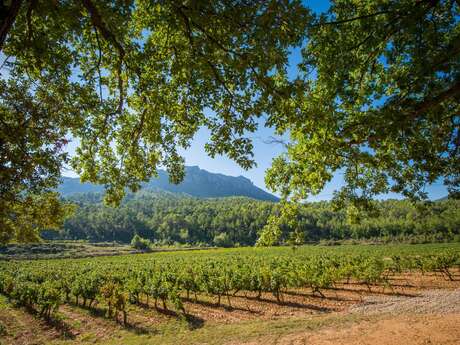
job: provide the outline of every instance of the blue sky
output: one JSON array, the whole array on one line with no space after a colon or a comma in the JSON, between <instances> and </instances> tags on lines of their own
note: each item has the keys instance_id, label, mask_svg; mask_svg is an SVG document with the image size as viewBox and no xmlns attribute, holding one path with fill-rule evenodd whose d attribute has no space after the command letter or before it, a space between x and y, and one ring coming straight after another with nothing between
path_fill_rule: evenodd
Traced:
<instances>
[{"instance_id":1,"label":"blue sky","mask_svg":"<svg viewBox=\"0 0 460 345\"><path fill-rule=\"evenodd\" d=\"M237 164L225 156L218 156L213 159L207 155L204 149L204 144L209 140L209 132L205 129L200 129L196 134L189 149L180 151L185 159L186 165L195 165L211 172L220 173L233 176L237 176L242 175L252 180L254 184L266 190L264 180L265 172L270 166L273 158L279 155L283 152L283 147L278 144L267 144L266 142L271 136L275 136L273 129L260 126L258 130L249 136L253 139L254 149L254 157L257 163L257 166L247 171L238 166ZM332 197L333 191L341 187L343 183L342 175L338 171L332 180L320 194L309 198L310 201L324 200L328 200ZM446 195L447 191L441 182L426 187L426 189L431 199L437 199ZM327 10L330 2L326 1L314 0L316 1L304 1L305 4L316 12L322 12ZM292 51L290 58L290 76L295 75L296 71L296 65L301 60L300 51L297 49ZM64 176L75 176L74 172L68 171L63 171ZM396 193L382 197L400 198ZM72 152L76 143L70 145L69 151Z\"/></svg>"}]
</instances>

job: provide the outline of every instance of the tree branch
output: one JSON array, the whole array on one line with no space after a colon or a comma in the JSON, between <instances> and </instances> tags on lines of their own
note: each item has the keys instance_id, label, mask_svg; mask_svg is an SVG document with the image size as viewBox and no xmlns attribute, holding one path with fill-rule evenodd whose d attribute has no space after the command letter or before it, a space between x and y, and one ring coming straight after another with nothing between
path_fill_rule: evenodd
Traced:
<instances>
[{"instance_id":1,"label":"tree branch","mask_svg":"<svg viewBox=\"0 0 460 345\"><path fill-rule=\"evenodd\" d=\"M407 111L401 110L398 119L406 118L403 120L415 120L423 114L444 101L451 98L460 96L460 80L459 80L449 88L441 92L437 95L431 98L427 98L417 103L411 107L413 109ZM352 139L344 143L347 145L361 145L366 142L370 143L374 142L378 139L376 135L371 134L367 138L357 139ZM341 137L348 137L351 135L353 128L364 124L361 122L349 125L336 134ZM404 108L404 104L400 103L400 108ZM388 127L390 124L387 124ZM408 107L411 105L407 105Z\"/></svg>"},{"instance_id":2,"label":"tree branch","mask_svg":"<svg viewBox=\"0 0 460 345\"><path fill-rule=\"evenodd\" d=\"M417 105L412 113L412 117L413 119L417 118L420 114L425 112L429 110L430 108L438 105L447 99L457 96L460 96L460 80L456 80L458 81L451 86L451 87L435 96L429 99L425 99Z\"/></svg>"},{"instance_id":3,"label":"tree branch","mask_svg":"<svg viewBox=\"0 0 460 345\"><path fill-rule=\"evenodd\" d=\"M99 38L98 31L99 30L95 29L95 35L98 47L98 59L97 66L99 81L99 90L101 105L103 102L102 87L101 83L102 79L101 72L101 68L100 70L102 59L102 52Z\"/></svg>"},{"instance_id":4,"label":"tree branch","mask_svg":"<svg viewBox=\"0 0 460 345\"><path fill-rule=\"evenodd\" d=\"M6 10L1 16L3 17L0 26L0 52L1 52L7 36L9 32L15 21L19 11L22 4L22 0L12 0L10 6L6 6L4 1L1 2L0 9L2 9L2 12Z\"/></svg>"},{"instance_id":5,"label":"tree branch","mask_svg":"<svg viewBox=\"0 0 460 345\"><path fill-rule=\"evenodd\" d=\"M326 22L319 23L311 25L310 27L319 27L325 25L338 25L347 23L355 21L369 18L381 15L386 14L397 12L398 11L386 10L381 10L383 11L379 11L372 13L358 16L346 19L334 21ZM413 5L416 7L422 3L428 3L430 8L434 7L439 2L436 0L419 0Z\"/></svg>"},{"instance_id":6,"label":"tree branch","mask_svg":"<svg viewBox=\"0 0 460 345\"><path fill-rule=\"evenodd\" d=\"M346 23L355 21L369 18L385 14L392 13L393 11L386 10L384 11L380 11L373 13L359 16L337 21L324 22L311 25L310 27L319 27L325 25L338 25Z\"/></svg>"},{"instance_id":7,"label":"tree branch","mask_svg":"<svg viewBox=\"0 0 460 345\"><path fill-rule=\"evenodd\" d=\"M32 18L31 20L33 10L34 10L37 3L37 0L31 0L27 9L26 17L27 23L27 33L29 42L32 42L33 37L32 20Z\"/></svg>"},{"instance_id":8,"label":"tree branch","mask_svg":"<svg viewBox=\"0 0 460 345\"><path fill-rule=\"evenodd\" d=\"M221 77L216 67L207 59L206 60L207 64L209 65L216 79L224 88L231 97L234 98L234 94L233 93L228 87L225 82Z\"/></svg>"},{"instance_id":9,"label":"tree branch","mask_svg":"<svg viewBox=\"0 0 460 345\"><path fill-rule=\"evenodd\" d=\"M99 30L105 39L113 44L118 51L121 56L124 57L125 53L124 49L115 36L106 26L98 10L92 2L91 0L81 0L85 8L86 8L90 15L91 20L94 26L99 29Z\"/></svg>"},{"instance_id":10,"label":"tree branch","mask_svg":"<svg viewBox=\"0 0 460 345\"><path fill-rule=\"evenodd\" d=\"M281 138L278 138L273 136L269 136L268 139L265 139L261 138L262 142L265 144L279 144L286 148L288 145L286 141Z\"/></svg>"},{"instance_id":11,"label":"tree branch","mask_svg":"<svg viewBox=\"0 0 460 345\"><path fill-rule=\"evenodd\" d=\"M193 52L194 50L194 46L193 41L192 32L189 19L185 14L180 7L177 7L177 10L182 18L183 18L186 29L189 42L190 45L192 49Z\"/></svg>"},{"instance_id":12,"label":"tree branch","mask_svg":"<svg viewBox=\"0 0 460 345\"><path fill-rule=\"evenodd\" d=\"M118 41L115 35L108 29L101 16L98 10L91 0L81 0L82 3L87 10L90 15L91 21L95 27L99 30L104 38L105 39L113 44L117 50L119 55L119 60L117 68L118 80L119 98L119 103L117 112L121 113L123 108L124 98L122 72L122 67L125 55L125 51L122 45Z\"/></svg>"}]
</instances>

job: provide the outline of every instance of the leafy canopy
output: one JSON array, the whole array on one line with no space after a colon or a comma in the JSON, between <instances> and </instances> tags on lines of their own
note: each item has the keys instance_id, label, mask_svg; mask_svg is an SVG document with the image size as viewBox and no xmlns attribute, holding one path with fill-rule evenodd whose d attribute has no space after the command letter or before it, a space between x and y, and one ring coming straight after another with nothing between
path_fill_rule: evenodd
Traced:
<instances>
[{"instance_id":1,"label":"leafy canopy","mask_svg":"<svg viewBox=\"0 0 460 345\"><path fill-rule=\"evenodd\" d=\"M337 208L346 207L351 221L355 221L363 209L371 213L375 210L375 204L371 200L373 196L390 192L396 192L412 199L426 199L425 186L442 178L453 196L458 195L460 184L460 5L459 1L382 1L336 0L328 12L313 19L307 29L308 42L302 51L301 74L294 82L296 87L291 98L284 100L270 119L280 133L289 132L291 141L286 145L286 153L275 159L266 176L266 183L273 190L294 201L305 199L309 195L319 193L338 171L343 174L345 185L333 195ZM276 219L272 219L264 230L268 234L272 233ZM284 213L289 214L289 205Z\"/></svg>"},{"instance_id":2,"label":"leafy canopy","mask_svg":"<svg viewBox=\"0 0 460 345\"><path fill-rule=\"evenodd\" d=\"M306 33L308 41L302 51L301 74L294 82L296 89L292 97L285 100L270 120L280 132L289 132L291 137L286 154L276 159L267 175L267 184L284 196L299 199L320 192L336 171L342 171L346 185L335 195L338 200L350 200L358 204L365 202L372 196L393 191L409 197L425 197L423 186L443 177L453 193L458 192L460 159L460 112L460 5L454 1L365 1L339 0L334 2L328 12L312 20Z\"/></svg>"},{"instance_id":3,"label":"leafy canopy","mask_svg":"<svg viewBox=\"0 0 460 345\"><path fill-rule=\"evenodd\" d=\"M174 183L183 179L183 160L176 150L187 145L200 126L210 128L211 138L205 149L210 155L225 154L245 168L253 167L252 144L247 134L256 130L259 117L266 115L266 124L291 137L284 155L276 159L267 174L267 185L288 200L298 201L319 192L337 171L344 173L345 185L336 195L338 205L369 208L371 196L392 191L414 198L424 197L423 186L443 177L454 195L458 193L459 179L460 9L458 1L396 0L363 1L355 0L335 0L327 13L315 16L299 1L96 1L13 0L1 3L0 48L7 61L2 63L0 112L2 117L1 130L2 224L12 224L19 215L14 209L30 194L42 195L55 185L62 166L68 162L63 147L69 135L79 140L80 146L70 163L83 180L103 184L107 187L107 201L116 204L123 197L125 186L137 191L141 182L153 177L159 164L166 167ZM292 81L286 72L290 48L303 45L299 75ZM12 229L2 227L8 234Z\"/></svg>"},{"instance_id":4,"label":"leafy canopy","mask_svg":"<svg viewBox=\"0 0 460 345\"><path fill-rule=\"evenodd\" d=\"M207 127L212 134L206 149L210 155L225 154L245 168L253 167L252 143L246 134L257 129L257 118L268 111L269 104L281 96L273 92L280 80L284 80L288 61L288 48L301 43L309 14L299 1L116 1L95 1L13 0L1 3L0 48L3 55L0 108L2 121L0 147L2 187L2 231L12 238L12 226L18 216L17 206L26 204L26 195L44 193L57 184L62 166L69 163L83 180L106 185L107 191L106 201L115 205L121 200L127 187L134 191L145 181L156 174L158 165L166 167L172 182L179 182L184 175L183 158L178 155L178 147L187 148L199 127ZM76 154L69 162L64 146L70 136L80 142Z\"/></svg>"}]
</instances>

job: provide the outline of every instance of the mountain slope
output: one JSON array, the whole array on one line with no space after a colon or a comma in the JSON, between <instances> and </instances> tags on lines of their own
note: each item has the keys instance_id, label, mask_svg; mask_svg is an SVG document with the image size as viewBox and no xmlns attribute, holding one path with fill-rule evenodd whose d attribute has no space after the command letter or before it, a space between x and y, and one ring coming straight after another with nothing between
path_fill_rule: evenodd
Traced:
<instances>
[{"instance_id":1,"label":"mountain slope","mask_svg":"<svg viewBox=\"0 0 460 345\"><path fill-rule=\"evenodd\" d=\"M143 185L143 189L160 190L176 193L183 193L202 198L215 197L238 196L244 196L260 200L271 201L278 201L278 198L256 186L248 179L242 176L234 177L221 174L211 173L196 166L186 167L186 174L183 182L177 185L171 184L170 185L167 172L163 170L159 170L158 178L154 178L147 183ZM78 178L63 177L62 182L58 188L59 193L64 196L68 196L77 193L103 192L104 186L96 185L89 183L81 183Z\"/></svg>"}]
</instances>

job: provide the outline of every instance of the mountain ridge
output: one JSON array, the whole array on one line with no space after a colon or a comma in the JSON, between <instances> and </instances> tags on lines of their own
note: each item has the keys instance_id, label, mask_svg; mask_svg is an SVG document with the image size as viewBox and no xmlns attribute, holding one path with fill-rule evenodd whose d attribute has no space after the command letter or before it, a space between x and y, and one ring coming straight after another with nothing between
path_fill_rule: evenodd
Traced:
<instances>
[{"instance_id":1,"label":"mountain ridge","mask_svg":"<svg viewBox=\"0 0 460 345\"><path fill-rule=\"evenodd\" d=\"M219 173L212 173L197 166L185 166L185 178L180 184L176 185L169 183L169 177L166 171L159 169L157 178L153 178L148 182L142 184L142 189L149 190L161 190L169 192L187 194L194 197L205 198L210 198L234 196L244 196L259 200L277 202L279 198L254 185L251 180L241 175L236 177L226 175ZM79 178L63 177L62 182L57 189L60 194L65 197L80 193L104 192L104 186L85 182L81 183Z\"/></svg>"}]
</instances>

